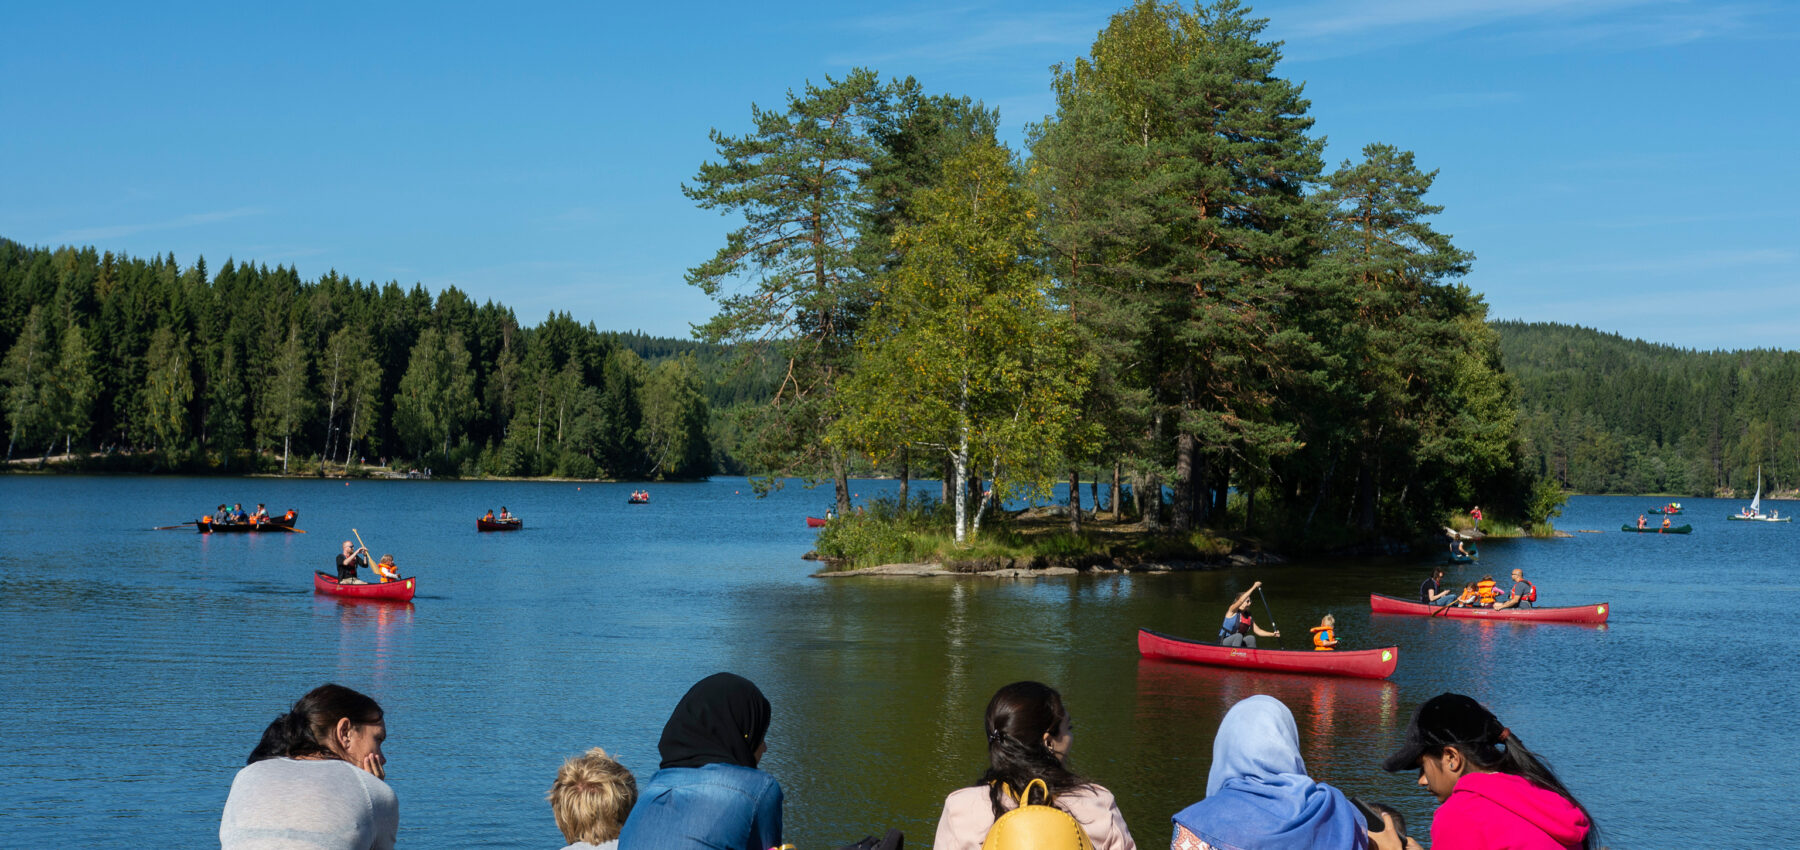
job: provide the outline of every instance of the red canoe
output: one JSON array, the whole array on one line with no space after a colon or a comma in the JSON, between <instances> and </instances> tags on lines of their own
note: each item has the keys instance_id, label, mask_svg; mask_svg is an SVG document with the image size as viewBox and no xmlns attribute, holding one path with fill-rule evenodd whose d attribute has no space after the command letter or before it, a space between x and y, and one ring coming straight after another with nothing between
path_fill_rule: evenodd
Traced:
<instances>
[{"instance_id":1,"label":"red canoe","mask_svg":"<svg viewBox=\"0 0 1800 850\"><path fill-rule=\"evenodd\" d=\"M1366 650L1320 652L1307 650L1258 649L1222 646L1175 637L1140 628L1138 635L1138 646L1142 656L1211 665L1287 672L1380 679L1390 676L1396 668L1398 651L1395 646Z\"/></svg>"},{"instance_id":2,"label":"red canoe","mask_svg":"<svg viewBox=\"0 0 1800 850\"><path fill-rule=\"evenodd\" d=\"M522 519L515 517L507 520L490 520L483 518L478 518L477 523L478 531L509 531L522 529Z\"/></svg>"},{"instance_id":3,"label":"red canoe","mask_svg":"<svg viewBox=\"0 0 1800 850\"><path fill-rule=\"evenodd\" d=\"M345 597L399 601L410 601L414 596L416 588L416 577L406 577L392 582L363 584L340 584L335 577L323 572L316 571L314 585L316 592Z\"/></svg>"},{"instance_id":4,"label":"red canoe","mask_svg":"<svg viewBox=\"0 0 1800 850\"><path fill-rule=\"evenodd\" d=\"M1608 620L1610 605L1605 603L1573 607L1541 607L1496 609L1436 606L1402 598L1371 593L1370 601L1372 613L1432 616L1459 619L1505 620L1509 621L1602 624Z\"/></svg>"},{"instance_id":5,"label":"red canoe","mask_svg":"<svg viewBox=\"0 0 1800 850\"><path fill-rule=\"evenodd\" d=\"M807 527L821 527L827 524L827 520L816 517L808 516L805 518Z\"/></svg>"}]
</instances>

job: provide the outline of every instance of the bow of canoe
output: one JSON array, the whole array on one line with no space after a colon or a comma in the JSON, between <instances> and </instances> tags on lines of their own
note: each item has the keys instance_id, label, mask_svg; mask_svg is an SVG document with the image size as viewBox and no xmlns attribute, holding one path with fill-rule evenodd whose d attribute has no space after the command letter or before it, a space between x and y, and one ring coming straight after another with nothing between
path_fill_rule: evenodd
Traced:
<instances>
[{"instance_id":1,"label":"bow of canoe","mask_svg":"<svg viewBox=\"0 0 1800 850\"><path fill-rule=\"evenodd\" d=\"M1370 599L1371 613L1443 617L1455 619L1471 619L1592 624L1604 624L1611 611L1608 603L1568 607L1544 607L1495 609L1485 608L1436 606L1402 598L1372 593Z\"/></svg>"},{"instance_id":2,"label":"bow of canoe","mask_svg":"<svg viewBox=\"0 0 1800 850\"><path fill-rule=\"evenodd\" d=\"M316 592L343 597L397 601L410 601L414 597L416 590L416 577L406 577L392 582L363 584L340 584L336 577L323 572L315 571L314 587Z\"/></svg>"},{"instance_id":3,"label":"bow of canoe","mask_svg":"<svg viewBox=\"0 0 1800 850\"><path fill-rule=\"evenodd\" d=\"M805 519L807 527L821 527L827 524L827 520L817 517L807 516Z\"/></svg>"},{"instance_id":4,"label":"bow of canoe","mask_svg":"<svg viewBox=\"0 0 1800 850\"><path fill-rule=\"evenodd\" d=\"M1141 656L1201 664L1273 671L1379 679L1386 679L1397 667L1397 646L1365 650L1320 652L1314 651L1228 647L1181 638L1141 628L1137 636Z\"/></svg>"}]
</instances>

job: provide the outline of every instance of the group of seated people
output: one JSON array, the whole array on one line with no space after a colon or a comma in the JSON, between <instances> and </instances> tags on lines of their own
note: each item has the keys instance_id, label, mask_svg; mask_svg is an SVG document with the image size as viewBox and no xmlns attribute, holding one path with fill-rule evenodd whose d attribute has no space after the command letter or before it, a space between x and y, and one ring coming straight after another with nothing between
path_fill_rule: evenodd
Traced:
<instances>
[{"instance_id":1,"label":"group of seated people","mask_svg":"<svg viewBox=\"0 0 1800 850\"><path fill-rule=\"evenodd\" d=\"M339 584L368 584L358 576L358 567L367 566L373 570L381 583L396 581L401 578L393 555L385 554L373 564L369 563L370 554L366 547L354 546L351 540L343 541L341 553L333 559Z\"/></svg>"},{"instance_id":2,"label":"group of seated people","mask_svg":"<svg viewBox=\"0 0 1800 850\"><path fill-rule=\"evenodd\" d=\"M492 509L488 510L482 519L489 522L509 522L516 519L503 504L497 517Z\"/></svg>"},{"instance_id":3,"label":"group of seated people","mask_svg":"<svg viewBox=\"0 0 1800 850\"><path fill-rule=\"evenodd\" d=\"M1438 567L1420 586L1419 600L1425 604L1500 609L1511 608L1535 603L1537 595L1535 585L1525 579L1522 570L1514 568L1511 572L1512 585L1508 588L1500 588L1492 575L1485 575L1479 581L1466 583L1460 591L1445 589L1440 585L1445 571Z\"/></svg>"},{"instance_id":4,"label":"group of seated people","mask_svg":"<svg viewBox=\"0 0 1800 850\"><path fill-rule=\"evenodd\" d=\"M234 503L230 509L222 502L208 519L215 524L259 524L267 522L269 518L264 504L258 503L253 512L246 512L240 503Z\"/></svg>"},{"instance_id":5,"label":"group of seated people","mask_svg":"<svg viewBox=\"0 0 1800 850\"><path fill-rule=\"evenodd\" d=\"M629 495L629 500L633 502L648 502L650 497L647 490L643 489L636 489Z\"/></svg>"},{"instance_id":6,"label":"group of seated people","mask_svg":"<svg viewBox=\"0 0 1800 850\"><path fill-rule=\"evenodd\" d=\"M784 847L782 784L757 766L765 753L772 706L755 684L737 674L717 673L695 684L678 702L659 739L660 766L641 790L631 772L597 748L564 762L548 792L552 817L571 850L767 850ZM329 683L313 690L270 724L232 783L219 826L222 850L274 847L393 848L398 824L397 796L385 782L385 717L373 698ZM1220 723L1202 798L1173 815L1171 850L1326 848L1420 848L1394 810L1348 797L1335 787L1308 777L1293 713L1275 697L1255 694L1232 705ZM1073 721L1059 691L1036 681L1004 685L990 700L981 725L990 764L971 784L948 793L931 844L937 850L1015 850L1032 834L1029 823L1062 822L1068 828L1052 843L1036 832L1032 850L1137 850L1114 795L1072 765ZM1516 734L1471 697L1446 692L1418 706L1399 749L1382 764L1389 772L1418 771L1418 783L1439 800L1430 835L1439 847L1501 847L1566 850L1599 846L1588 811ZM904 838L892 829L879 845L868 839L856 846L897 847Z\"/></svg>"},{"instance_id":7,"label":"group of seated people","mask_svg":"<svg viewBox=\"0 0 1800 850\"><path fill-rule=\"evenodd\" d=\"M1644 529L1648 527L1647 517L1641 513L1637 520L1637 528ZM1673 524L1669 515L1665 514L1661 522L1661 527L1666 529L1671 528Z\"/></svg>"}]
</instances>

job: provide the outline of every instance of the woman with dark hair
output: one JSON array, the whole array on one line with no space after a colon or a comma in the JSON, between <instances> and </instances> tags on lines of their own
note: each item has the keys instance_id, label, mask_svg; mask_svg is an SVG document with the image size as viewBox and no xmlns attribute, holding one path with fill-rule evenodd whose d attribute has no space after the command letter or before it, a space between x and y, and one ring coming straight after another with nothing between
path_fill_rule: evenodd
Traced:
<instances>
[{"instance_id":1,"label":"woman with dark hair","mask_svg":"<svg viewBox=\"0 0 1800 850\"><path fill-rule=\"evenodd\" d=\"M664 728L659 744L661 766L643 789L619 836L620 850L767 850L781 845L783 792L777 780L756 767L765 750L771 715L770 703L752 682L735 674L717 673L695 684L681 699Z\"/></svg>"},{"instance_id":2,"label":"woman with dark hair","mask_svg":"<svg viewBox=\"0 0 1800 850\"><path fill-rule=\"evenodd\" d=\"M1066 758L1072 743L1073 723L1058 692L1046 685L1025 680L1002 687L987 704L984 727L990 765L975 785L952 792L946 799L937 828L933 850L978 850L993 823L1006 812L1018 807L1020 795L1028 793L1033 780L1042 780L1050 799L1031 802L1053 805L1072 814L1097 850L1135 850L1135 845L1111 792L1069 770Z\"/></svg>"},{"instance_id":3,"label":"woman with dark hair","mask_svg":"<svg viewBox=\"0 0 1800 850\"><path fill-rule=\"evenodd\" d=\"M351 689L328 683L312 690L270 724L234 779L220 821L221 850L260 850L270 848L321 850L388 850L394 846L398 820L397 797L383 780L385 759L381 748L387 734L382 709L372 698Z\"/></svg>"},{"instance_id":4,"label":"woman with dark hair","mask_svg":"<svg viewBox=\"0 0 1800 850\"><path fill-rule=\"evenodd\" d=\"M1419 783L1440 800L1430 828L1434 848L1507 848L1511 850L1592 850L1598 843L1590 814L1548 767L1488 710L1470 697L1447 692L1422 703L1411 721L1404 746L1383 763L1386 771L1419 770Z\"/></svg>"},{"instance_id":5,"label":"woman with dark hair","mask_svg":"<svg viewBox=\"0 0 1800 850\"><path fill-rule=\"evenodd\" d=\"M1274 696L1254 695L1238 702L1226 713L1216 734L1204 798L1174 815L1173 850L1235 850L1240 847L1261 850L1307 850L1311 848L1358 850L1369 846L1368 821L1340 790L1310 778L1299 750L1297 727L1289 709Z\"/></svg>"}]
</instances>

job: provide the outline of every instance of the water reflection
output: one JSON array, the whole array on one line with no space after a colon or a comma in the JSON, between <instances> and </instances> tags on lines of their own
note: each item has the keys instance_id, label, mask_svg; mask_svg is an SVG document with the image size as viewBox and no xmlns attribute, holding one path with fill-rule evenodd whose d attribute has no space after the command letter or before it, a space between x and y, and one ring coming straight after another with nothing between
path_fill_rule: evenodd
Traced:
<instances>
[{"instance_id":1,"label":"water reflection","mask_svg":"<svg viewBox=\"0 0 1800 850\"><path fill-rule=\"evenodd\" d=\"M317 594L314 598L314 615L336 620L338 625L338 666L343 675L359 679L367 677L378 685L386 684L391 666L401 662L405 648L409 646L414 612L414 603L346 598Z\"/></svg>"},{"instance_id":2,"label":"water reflection","mask_svg":"<svg viewBox=\"0 0 1800 850\"><path fill-rule=\"evenodd\" d=\"M1409 719L1400 704L1400 688L1391 681L1239 670L1140 658L1137 667L1137 719L1141 727L1177 727L1190 723L1195 716L1222 717L1231 706L1252 695L1265 694L1281 700L1292 711L1298 727L1303 755L1317 778L1326 778L1341 744L1357 744L1342 750L1352 751L1371 739L1387 739ZM1190 753L1210 761L1210 737L1203 748Z\"/></svg>"}]
</instances>

